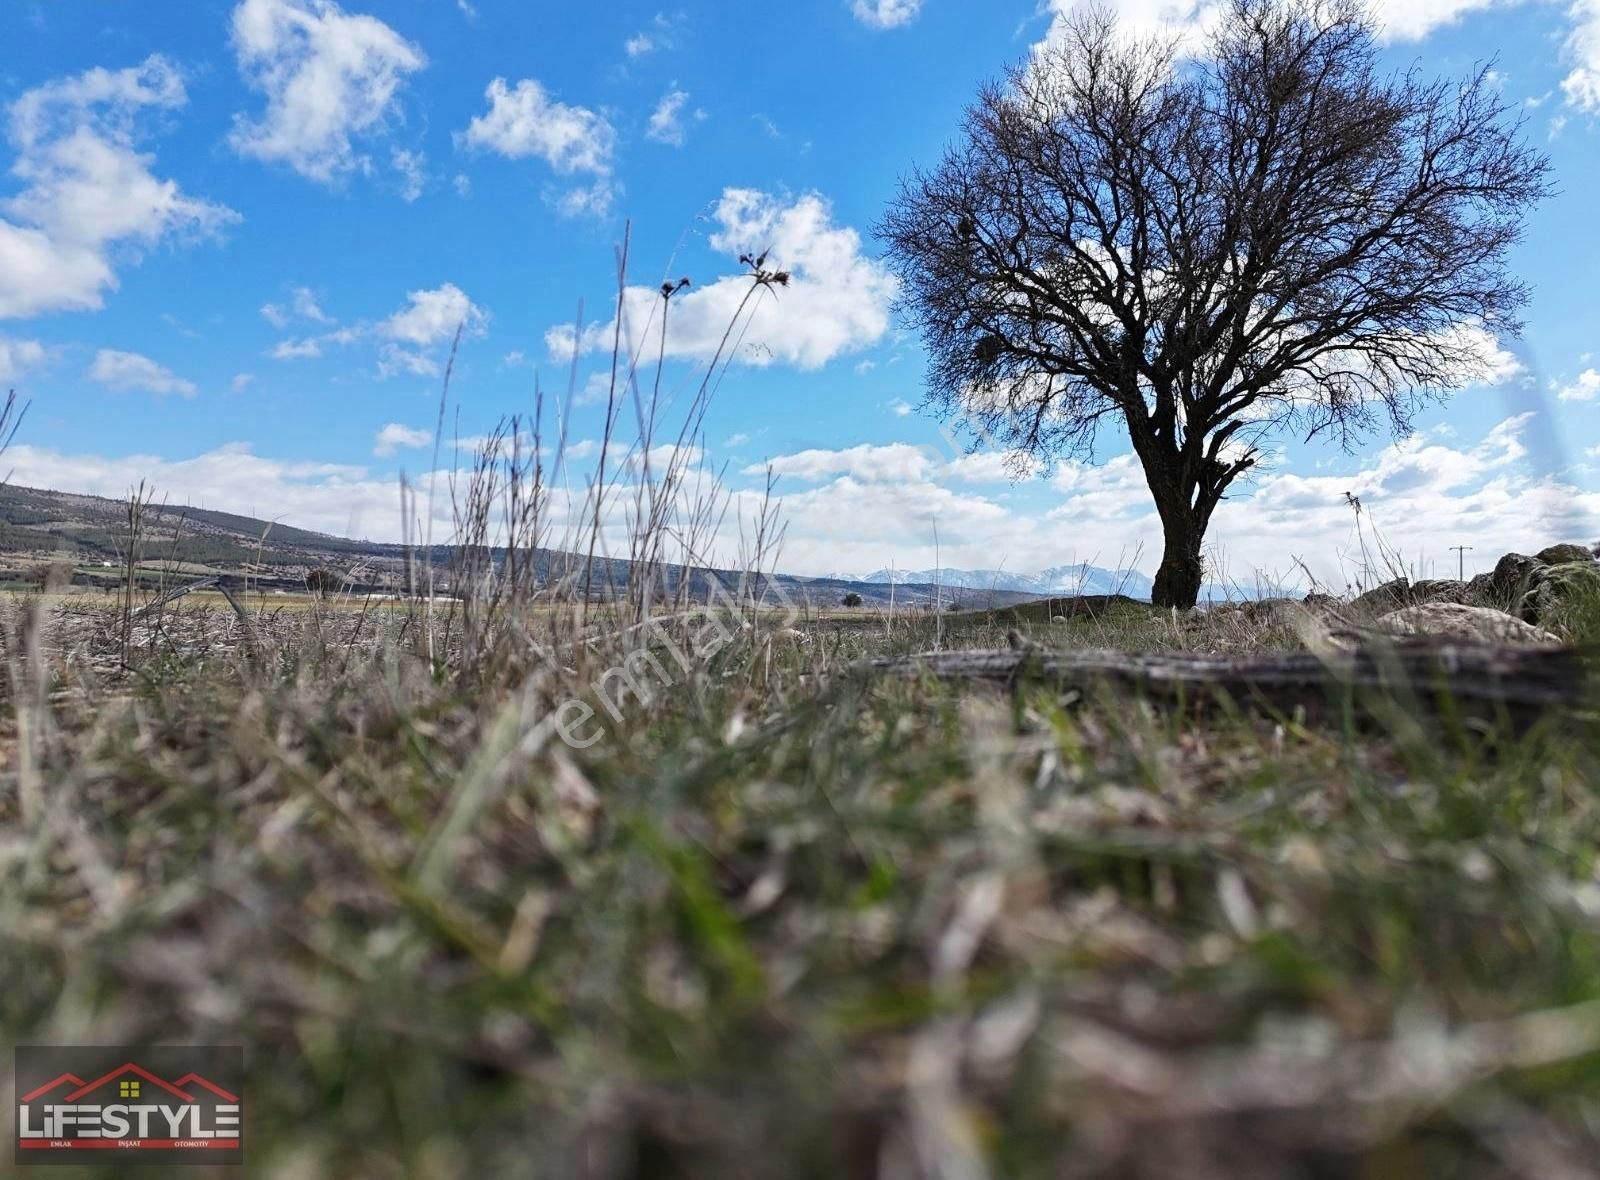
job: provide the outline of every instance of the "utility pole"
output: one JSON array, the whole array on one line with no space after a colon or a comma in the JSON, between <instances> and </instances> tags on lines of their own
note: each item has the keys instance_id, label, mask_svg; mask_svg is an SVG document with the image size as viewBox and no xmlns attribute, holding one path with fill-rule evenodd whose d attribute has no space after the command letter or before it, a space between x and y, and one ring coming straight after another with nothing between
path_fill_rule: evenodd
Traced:
<instances>
[{"instance_id":1,"label":"utility pole","mask_svg":"<svg viewBox=\"0 0 1600 1180\"><path fill-rule=\"evenodd\" d=\"M1450 550L1458 553L1458 580L1465 581L1464 574L1464 552L1473 550L1472 546L1459 545L1454 547L1450 547Z\"/></svg>"}]
</instances>

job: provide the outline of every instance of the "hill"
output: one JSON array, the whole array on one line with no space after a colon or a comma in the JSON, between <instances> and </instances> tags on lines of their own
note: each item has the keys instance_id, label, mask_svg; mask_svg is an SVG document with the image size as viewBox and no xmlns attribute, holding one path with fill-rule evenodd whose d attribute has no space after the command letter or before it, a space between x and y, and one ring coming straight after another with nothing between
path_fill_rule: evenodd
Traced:
<instances>
[{"instance_id":1,"label":"hill","mask_svg":"<svg viewBox=\"0 0 1600 1180\"><path fill-rule=\"evenodd\" d=\"M154 504L145 511L142 562L176 572L269 588L298 589L312 569L333 568L356 590L396 591L405 585L408 562L418 555L399 545L344 538L242 515L184 505ZM0 582L25 580L30 571L50 562L72 566L74 582L96 585L118 576L128 529L126 501L60 491L0 485ZM833 606L849 593L860 594L864 604L935 605L1002 607L1032 600L1034 593L976 581L938 583L937 579L856 580L845 577L810 578L781 575L772 580L781 593L816 606ZM540 550L535 559L542 578L552 581L582 566L582 557L558 550ZM596 559L595 582L620 589L630 584L631 563L624 559ZM727 587L738 583L734 571L696 569L688 575L699 582L691 592L702 597L713 580ZM446 545L435 545L431 555L436 568L448 569L453 551ZM683 571L671 568L662 573L666 591L673 592Z\"/></svg>"}]
</instances>

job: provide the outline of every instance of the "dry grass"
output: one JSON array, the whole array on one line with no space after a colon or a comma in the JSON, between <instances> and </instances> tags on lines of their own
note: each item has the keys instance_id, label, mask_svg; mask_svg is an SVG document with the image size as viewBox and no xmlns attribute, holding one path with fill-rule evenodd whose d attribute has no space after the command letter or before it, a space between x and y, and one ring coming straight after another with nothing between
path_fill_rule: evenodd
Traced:
<instances>
[{"instance_id":1,"label":"dry grass","mask_svg":"<svg viewBox=\"0 0 1600 1180\"><path fill-rule=\"evenodd\" d=\"M1156 710L1133 698L874 680L855 671L868 656L1008 642L1234 652L1297 642L1281 614L1246 608L1183 617L1140 609L1059 624L1001 615L783 615L757 576L710 606L670 573L694 565L720 511L675 464L629 492L627 551L643 574L603 603L519 561L540 544L608 553L603 483L573 512L556 512L534 424L512 422L453 492L461 557L449 575L465 597L443 597L419 566L412 600L133 604L76 596L11 596L3 602L0 779L0 1040L40 1043L242 1043L247 1050L248 1174L277 1177L1174 1177L1586 1175L1600 1145L1600 729L1593 709L1523 731L1379 708L1380 726L1247 710ZM766 506L747 525L747 570L771 569L775 531ZM608 670L665 668L640 694L600 699ZM559 727L571 700L595 710L573 747ZM638 360L620 350L618 397L633 396Z\"/></svg>"}]
</instances>

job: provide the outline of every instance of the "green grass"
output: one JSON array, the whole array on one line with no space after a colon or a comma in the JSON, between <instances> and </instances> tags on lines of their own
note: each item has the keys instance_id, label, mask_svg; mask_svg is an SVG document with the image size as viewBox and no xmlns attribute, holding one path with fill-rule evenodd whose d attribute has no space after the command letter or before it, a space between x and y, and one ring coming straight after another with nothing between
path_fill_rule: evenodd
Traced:
<instances>
[{"instance_id":1,"label":"green grass","mask_svg":"<svg viewBox=\"0 0 1600 1180\"><path fill-rule=\"evenodd\" d=\"M560 700L587 693L609 649L563 648L565 664L499 653L470 669L453 646L419 657L414 618L397 608L260 612L250 658L221 610L176 611L140 638L137 672L118 670L99 608L72 599L27 642L30 602L10 608L0 809L0 1041L244 1043L248 1056L249 1175L328 1177L609 1176L1508 1176L1521 1159L1593 1160L1600 1098L1600 738L1594 715L1547 720L1526 733L1397 717L1388 729L1242 711L1162 713L1133 700L871 680L849 670L869 654L1002 643L1015 618L815 619L801 641L755 626L649 703L633 702L589 749L569 749L546 726ZM1290 641L1247 611L1179 619L1149 613L1022 627L1039 644L1238 650Z\"/></svg>"}]
</instances>

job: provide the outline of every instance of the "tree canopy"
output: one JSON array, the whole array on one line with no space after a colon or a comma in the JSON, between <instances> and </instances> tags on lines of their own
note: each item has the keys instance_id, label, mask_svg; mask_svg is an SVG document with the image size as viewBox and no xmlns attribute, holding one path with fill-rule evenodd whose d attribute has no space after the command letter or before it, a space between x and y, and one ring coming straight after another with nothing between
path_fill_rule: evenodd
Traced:
<instances>
[{"instance_id":1,"label":"tree canopy","mask_svg":"<svg viewBox=\"0 0 1600 1180\"><path fill-rule=\"evenodd\" d=\"M1193 606L1201 585L1203 535L1225 491L1260 462L1264 441L1281 430L1332 437L1347 448L1379 426L1405 433L1420 405L1491 373L1497 338L1517 332L1528 291L1505 267L1526 213L1548 190L1546 158L1525 144L1487 65L1463 80L1426 80L1416 71L1382 74L1372 16L1355 0L1232 0L1201 45L1129 36L1106 9L1081 10L1029 59L980 92L942 163L908 177L879 228L902 283L902 310L921 331L930 353L930 400L996 443L1035 455L1091 455L1101 426L1120 426L1141 462L1164 530L1165 548L1153 595L1157 604Z\"/></svg>"}]
</instances>

